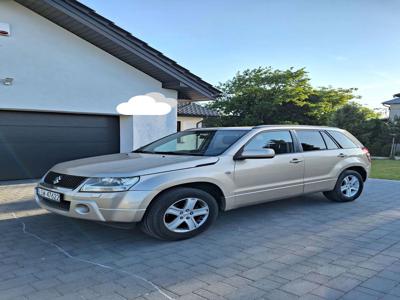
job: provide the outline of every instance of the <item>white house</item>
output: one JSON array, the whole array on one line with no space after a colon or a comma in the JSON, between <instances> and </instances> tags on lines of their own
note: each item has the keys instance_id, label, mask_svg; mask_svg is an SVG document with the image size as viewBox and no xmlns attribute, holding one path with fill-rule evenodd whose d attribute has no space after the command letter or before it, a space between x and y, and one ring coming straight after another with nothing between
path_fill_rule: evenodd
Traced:
<instances>
[{"instance_id":1,"label":"white house","mask_svg":"<svg viewBox=\"0 0 400 300\"><path fill-rule=\"evenodd\" d=\"M44 1L22 0L0 0L0 180L7 180L40 177L49 167L58 162L82 157L129 151L162 136L176 131L177 117L176 107L167 116L122 116L117 113L116 106L134 96L157 92L169 98L196 100L211 100L218 94L218 90L189 71L86 6L74 0L48 0Z\"/></svg>"},{"instance_id":2,"label":"white house","mask_svg":"<svg viewBox=\"0 0 400 300\"><path fill-rule=\"evenodd\" d=\"M400 93L393 95L394 99L383 102L384 105L389 107L389 118L392 120L396 117L400 118Z\"/></svg>"}]
</instances>

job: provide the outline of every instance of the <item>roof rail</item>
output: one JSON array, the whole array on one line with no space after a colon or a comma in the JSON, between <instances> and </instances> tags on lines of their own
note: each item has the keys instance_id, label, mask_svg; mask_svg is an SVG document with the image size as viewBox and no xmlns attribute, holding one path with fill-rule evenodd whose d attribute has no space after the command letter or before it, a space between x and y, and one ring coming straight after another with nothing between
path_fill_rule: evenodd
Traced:
<instances>
[{"instance_id":1,"label":"roof rail","mask_svg":"<svg viewBox=\"0 0 400 300\"><path fill-rule=\"evenodd\" d=\"M319 127L328 128L332 128L334 127L323 125L310 125L292 124L283 124L279 125L275 124L271 124L269 125L258 125L251 127L254 129L260 128L273 127L300 127L298 128L305 127Z\"/></svg>"}]
</instances>

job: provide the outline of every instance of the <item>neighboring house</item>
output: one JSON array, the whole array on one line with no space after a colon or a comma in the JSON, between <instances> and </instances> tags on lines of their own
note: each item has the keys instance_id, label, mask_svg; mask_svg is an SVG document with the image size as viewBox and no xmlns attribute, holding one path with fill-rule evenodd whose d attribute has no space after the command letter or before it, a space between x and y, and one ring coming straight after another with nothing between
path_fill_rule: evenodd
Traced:
<instances>
[{"instance_id":1,"label":"neighboring house","mask_svg":"<svg viewBox=\"0 0 400 300\"><path fill-rule=\"evenodd\" d=\"M383 106L384 105L389 107L389 118L392 120L396 117L400 118L400 93L393 95L394 99L383 102Z\"/></svg>"},{"instance_id":2,"label":"neighboring house","mask_svg":"<svg viewBox=\"0 0 400 300\"><path fill-rule=\"evenodd\" d=\"M84 157L119 152L128 152L159 137L176 131L177 113L176 106L167 116L120 116L116 111L116 106L134 96L155 92L161 93L167 98L197 100L211 100L220 92L203 80L86 6L74 0L0 0L0 180L35 178L42 176L47 169L57 162Z\"/></svg>"},{"instance_id":3,"label":"neighboring house","mask_svg":"<svg viewBox=\"0 0 400 300\"><path fill-rule=\"evenodd\" d=\"M202 122L205 117L215 117L219 116L218 112L192 102L188 101L182 101L178 100L178 112L177 127L177 131L182 131L191 128L195 128L202 127Z\"/></svg>"}]
</instances>

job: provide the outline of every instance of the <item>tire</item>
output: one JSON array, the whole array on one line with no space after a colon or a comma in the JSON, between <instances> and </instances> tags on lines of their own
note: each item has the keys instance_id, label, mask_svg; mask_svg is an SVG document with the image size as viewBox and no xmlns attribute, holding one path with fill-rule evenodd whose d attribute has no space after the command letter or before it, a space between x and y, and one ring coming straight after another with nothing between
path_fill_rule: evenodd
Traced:
<instances>
[{"instance_id":1,"label":"tire","mask_svg":"<svg viewBox=\"0 0 400 300\"><path fill-rule=\"evenodd\" d=\"M324 195L329 199L336 202L348 202L356 200L361 194L363 190L364 183L362 177L358 172L351 170L344 170L339 177L334 189L331 191L324 192Z\"/></svg>"},{"instance_id":2,"label":"tire","mask_svg":"<svg viewBox=\"0 0 400 300\"><path fill-rule=\"evenodd\" d=\"M159 195L150 205L140 225L142 231L149 235L158 239L171 241L187 239L195 236L203 232L211 226L218 216L218 205L216 200L208 193L202 190L193 188L174 188Z\"/></svg>"}]
</instances>

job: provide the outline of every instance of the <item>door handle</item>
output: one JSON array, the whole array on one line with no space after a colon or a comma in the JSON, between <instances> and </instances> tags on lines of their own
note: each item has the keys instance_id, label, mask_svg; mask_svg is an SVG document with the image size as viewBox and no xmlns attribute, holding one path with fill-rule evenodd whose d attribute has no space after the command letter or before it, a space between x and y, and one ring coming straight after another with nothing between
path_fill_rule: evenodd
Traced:
<instances>
[{"instance_id":1,"label":"door handle","mask_svg":"<svg viewBox=\"0 0 400 300\"><path fill-rule=\"evenodd\" d=\"M340 153L338 156L338 157L343 158L344 158L348 156L343 153Z\"/></svg>"},{"instance_id":2,"label":"door handle","mask_svg":"<svg viewBox=\"0 0 400 300\"><path fill-rule=\"evenodd\" d=\"M290 162L291 163L299 163L303 161L304 160L301 160L297 158L293 158Z\"/></svg>"}]
</instances>

